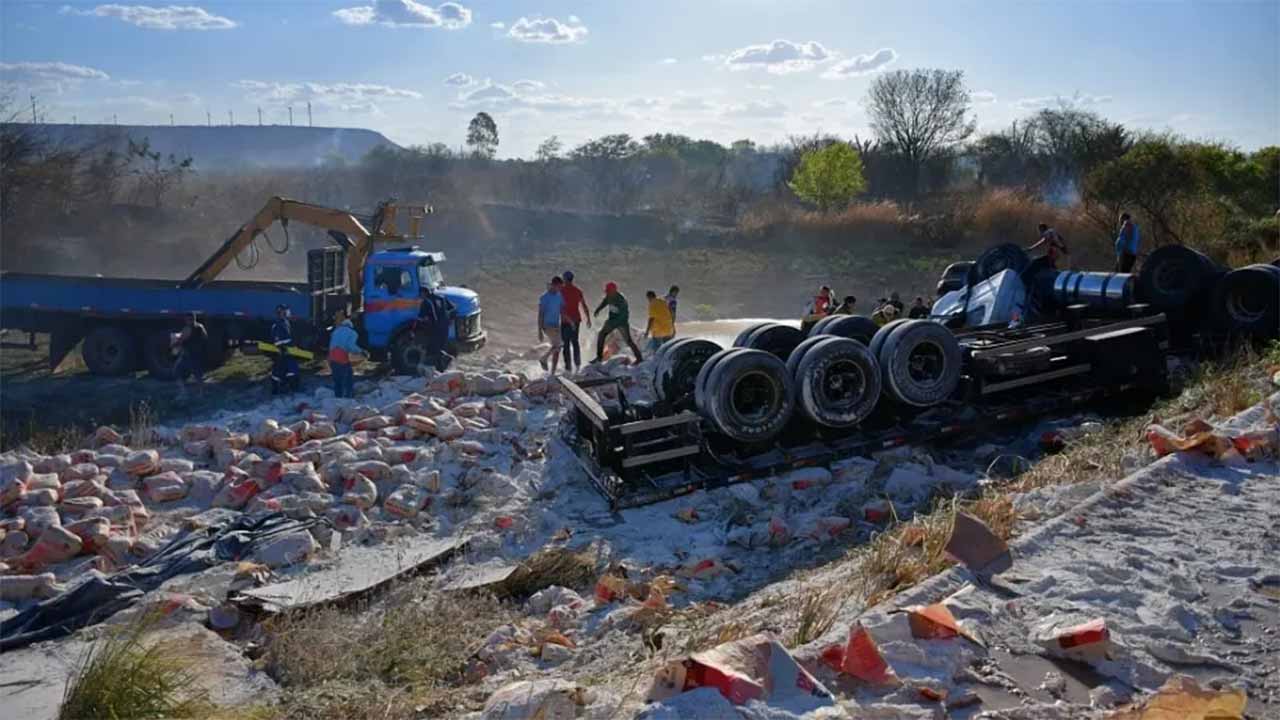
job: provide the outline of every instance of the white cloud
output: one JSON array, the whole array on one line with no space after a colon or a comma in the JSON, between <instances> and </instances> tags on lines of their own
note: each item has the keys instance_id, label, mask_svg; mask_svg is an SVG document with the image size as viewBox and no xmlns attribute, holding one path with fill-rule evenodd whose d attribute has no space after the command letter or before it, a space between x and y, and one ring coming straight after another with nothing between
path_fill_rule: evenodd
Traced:
<instances>
[{"instance_id":1,"label":"white cloud","mask_svg":"<svg viewBox=\"0 0 1280 720\"><path fill-rule=\"evenodd\" d=\"M780 102L772 100L752 101L742 104L731 105L722 109L721 114L726 117L739 118L777 118L785 115L787 108Z\"/></svg>"},{"instance_id":2,"label":"white cloud","mask_svg":"<svg viewBox=\"0 0 1280 720\"><path fill-rule=\"evenodd\" d=\"M261 104L279 106L312 102L317 110L336 109L345 112L378 115L383 114L377 103L422 99L422 94L416 91L375 84L355 83L337 83L329 84L308 82L284 83L253 80L240 80L232 85L245 91L248 98Z\"/></svg>"},{"instance_id":3,"label":"white cloud","mask_svg":"<svg viewBox=\"0 0 1280 720\"><path fill-rule=\"evenodd\" d=\"M986 91L972 92L970 97L972 104L992 104L997 102L997 97L994 92Z\"/></svg>"},{"instance_id":4,"label":"white cloud","mask_svg":"<svg viewBox=\"0 0 1280 720\"><path fill-rule=\"evenodd\" d=\"M555 18L521 17L513 24L507 34L511 38L520 42L552 44L568 44L584 42L589 30L575 16L571 16L568 23L562 23Z\"/></svg>"},{"instance_id":5,"label":"white cloud","mask_svg":"<svg viewBox=\"0 0 1280 720\"><path fill-rule=\"evenodd\" d=\"M669 104L670 109L675 111L696 112L703 112L716 109L717 106L711 103L699 96L684 95L678 97Z\"/></svg>"},{"instance_id":6,"label":"white cloud","mask_svg":"<svg viewBox=\"0 0 1280 720\"><path fill-rule=\"evenodd\" d=\"M898 57L896 51L890 48L882 48L874 53L867 55L861 55L836 62L823 73L823 77L829 79L839 79L864 75L880 70L894 62Z\"/></svg>"},{"instance_id":7,"label":"white cloud","mask_svg":"<svg viewBox=\"0 0 1280 720\"><path fill-rule=\"evenodd\" d=\"M666 65L670 65L677 64L678 60L673 57L667 57L659 61L659 64Z\"/></svg>"},{"instance_id":8,"label":"white cloud","mask_svg":"<svg viewBox=\"0 0 1280 720\"><path fill-rule=\"evenodd\" d=\"M772 90L774 86L770 84L759 84L747 83L745 87L751 90L764 91L768 91Z\"/></svg>"},{"instance_id":9,"label":"white cloud","mask_svg":"<svg viewBox=\"0 0 1280 720\"><path fill-rule=\"evenodd\" d=\"M616 103L611 99L595 97L590 98L539 92L543 86L541 82L524 80L508 85L504 85L487 80L475 89L462 93L452 107L456 109L522 110L527 111L568 112L587 110L597 111L615 109Z\"/></svg>"},{"instance_id":10,"label":"white cloud","mask_svg":"<svg viewBox=\"0 0 1280 720\"><path fill-rule=\"evenodd\" d=\"M506 27L505 23L500 21L490 23L491 28L500 30Z\"/></svg>"},{"instance_id":11,"label":"white cloud","mask_svg":"<svg viewBox=\"0 0 1280 720\"><path fill-rule=\"evenodd\" d=\"M24 92L36 91L57 94L61 94L72 86L77 86L86 81L104 81L110 79L109 75L103 71L90 67L60 62L29 62L7 63L0 62L0 93L14 93L20 89Z\"/></svg>"},{"instance_id":12,"label":"white cloud","mask_svg":"<svg viewBox=\"0 0 1280 720\"><path fill-rule=\"evenodd\" d=\"M465 28L471 24L472 16L470 9L455 2L445 2L435 7L412 0L374 0L373 5L357 6L336 10L332 14L345 24L352 25L378 24L389 27L431 28L442 27L449 30Z\"/></svg>"},{"instance_id":13,"label":"white cloud","mask_svg":"<svg viewBox=\"0 0 1280 720\"><path fill-rule=\"evenodd\" d=\"M238 23L228 18L212 14L200 7L172 5L162 7L141 5L104 4L85 11L66 6L61 7L60 14L68 14L115 18L144 29L161 30L222 30L236 28Z\"/></svg>"},{"instance_id":14,"label":"white cloud","mask_svg":"<svg viewBox=\"0 0 1280 720\"><path fill-rule=\"evenodd\" d=\"M832 53L819 43L815 41L797 43L780 39L767 44L747 46L729 53L724 60L724 65L732 70L764 69L771 73L780 74L806 71L833 58Z\"/></svg>"},{"instance_id":15,"label":"white cloud","mask_svg":"<svg viewBox=\"0 0 1280 720\"><path fill-rule=\"evenodd\" d=\"M544 83L536 80L524 79L513 82L512 84L512 89L518 92L530 92L541 89L546 86Z\"/></svg>"},{"instance_id":16,"label":"white cloud","mask_svg":"<svg viewBox=\"0 0 1280 720\"><path fill-rule=\"evenodd\" d=\"M1072 96L1064 96L1060 95L1025 98L1018 100L1015 104L1020 110L1035 110L1059 106L1080 107L1091 107L1111 102L1113 98L1109 95L1095 95L1078 93Z\"/></svg>"},{"instance_id":17,"label":"white cloud","mask_svg":"<svg viewBox=\"0 0 1280 720\"><path fill-rule=\"evenodd\" d=\"M836 97L838 98L830 98L814 102L812 106L820 108L845 107L850 104L849 100Z\"/></svg>"},{"instance_id":18,"label":"white cloud","mask_svg":"<svg viewBox=\"0 0 1280 720\"><path fill-rule=\"evenodd\" d=\"M450 75L445 79L444 84L449 86L462 87L472 86L475 82L474 78L466 73L458 72Z\"/></svg>"}]
</instances>

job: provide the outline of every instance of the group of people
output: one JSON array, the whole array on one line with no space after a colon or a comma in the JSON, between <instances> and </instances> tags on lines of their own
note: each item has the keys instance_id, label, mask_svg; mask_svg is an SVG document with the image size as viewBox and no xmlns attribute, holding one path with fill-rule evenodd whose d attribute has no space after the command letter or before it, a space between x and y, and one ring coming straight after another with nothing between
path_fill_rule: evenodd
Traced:
<instances>
[{"instance_id":1,"label":"group of people","mask_svg":"<svg viewBox=\"0 0 1280 720\"><path fill-rule=\"evenodd\" d=\"M836 304L834 291L824 284L805 307L802 317L801 330L806 332L822 319L834 315L854 315L858 299L853 295L846 295ZM923 296L917 296L909 309L905 306L898 292L894 291L887 297L878 298L869 317L881 326L904 315L912 319L928 318L930 310Z\"/></svg>"},{"instance_id":2,"label":"group of people","mask_svg":"<svg viewBox=\"0 0 1280 720\"><path fill-rule=\"evenodd\" d=\"M604 284L604 296L594 310L590 310L582 289L574 283L575 277L571 270L550 279L545 292L539 298L537 309L537 335L539 342L549 342L548 350L538 359L542 368L554 375L558 370L563 356L563 370L570 374L582 368L580 329L583 322L592 328L592 319L607 311L605 318L596 336L596 351L593 363L604 359L609 338L615 334L634 354L637 363L643 359L643 354L631 333L629 302L615 281ZM647 340L648 352L652 353L675 335L675 320L678 303L679 287L672 285L665 297L659 297L653 289L646 292L648 318L643 338Z\"/></svg>"},{"instance_id":3,"label":"group of people","mask_svg":"<svg viewBox=\"0 0 1280 720\"><path fill-rule=\"evenodd\" d=\"M1122 212L1119 217L1119 229L1114 245L1115 258L1114 273L1131 273L1139 255L1140 235L1138 227L1128 212ZM1058 257L1070 254L1065 239L1057 230L1045 223L1040 223L1038 227L1039 235L1038 241L1028 247L1027 251L1032 252L1044 247L1043 261L1049 268L1056 269Z\"/></svg>"}]
</instances>

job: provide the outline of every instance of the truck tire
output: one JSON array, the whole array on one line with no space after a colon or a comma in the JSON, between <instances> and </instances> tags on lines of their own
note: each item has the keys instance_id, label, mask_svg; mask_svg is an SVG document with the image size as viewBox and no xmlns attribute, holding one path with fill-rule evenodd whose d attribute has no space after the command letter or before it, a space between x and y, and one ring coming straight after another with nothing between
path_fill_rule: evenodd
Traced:
<instances>
[{"instance_id":1,"label":"truck tire","mask_svg":"<svg viewBox=\"0 0 1280 720\"><path fill-rule=\"evenodd\" d=\"M769 323L755 329L746 339L742 347L769 352L785 362L792 351L805 339L805 335L797 328L779 323Z\"/></svg>"},{"instance_id":2,"label":"truck tire","mask_svg":"<svg viewBox=\"0 0 1280 720\"><path fill-rule=\"evenodd\" d=\"M879 362L880 356L880 350L887 339L897 327L909 321L909 319L904 318L891 321L879 328L873 336L868 348Z\"/></svg>"},{"instance_id":3,"label":"truck tire","mask_svg":"<svg viewBox=\"0 0 1280 720\"><path fill-rule=\"evenodd\" d=\"M1215 269L1215 264L1206 256L1182 245L1166 245L1156 249L1144 260L1137 279L1138 301L1148 303L1162 311L1181 309L1206 286L1207 281Z\"/></svg>"},{"instance_id":4,"label":"truck tire","mask_svg":"<svg viewBox=\"0 0 1280 720\"><path fill-rule=\"evenodd\" d=\"M1226 274L1216 285L1213 296L1213 316L1219 319L1230 333L1271 339L1280 335L1280 280L1280 268L1266 264L1256 264L1234 270Z\"/></svg>"},{"instance_id":5,"label":"truck tire","mask_svg":"<svg viewBox=\"0 0 1280 720\"><path fill-rule=\"evenodd\" d=\"M846 338L856 341L868 347L872 339L881 327L868 317L858 315L846 316L842 315L824 319L824 325L823 334Z\"/></svg>"},{"instance_id":6,"label":"truck tire","mask_svg":"<svg viewBox=\"0 0 1280 720\"><path fill-rule=\"evenodd\" d=\"M158 329L147 332L143 337L142 342L143 367L151 378L164 381L175 380L177 373L176 369L177 358L173 351L170 339L170 331Z\"/></svg>"},{"instance_id":7,"label":"truck tire","mask_svg":"<svg viewBox=\"0 0 1280 720\"><path fill-rule=\"evenodd\" d=\"M138 344L136 338L124 329L116 326L103 326L92 329L84 339L81 352L86 365L92 374L104 376L118 376L133 371L136 366L138 354Z\"/></svg>"},{"instance_id":8,"label":"truck tire","mask_svg":"<svg viewBox=\"0 0 1280 720\"><path fill-rule=\"evenodd\" d=\"M660 349L654 364L654 386L656 397L660 400L675 403L688 399L694 392L696 380L701 369L711 357L722 350L721 345L701 338L684 338L666 344Z\"/></svg>"},{"instance_id":9,"label":"truck tire","mask_svg":"<svg viewBox=\"0 0 1280 720\"><path fill-rule=\"evenodd\" d=\"M907 405L924 408L939 404L952 395L960 380L962 354L958 341L949 329L938 323L925 320L911 320L896 327L880 348L877 359L881 365L884 387L895 399Z\"/></svg>"},{"instance_id":10,"label":"truck tire","mask_svg":"<svg viewBox=\"0 0 1280 720\"><path fill-rule=\"evenodd\" d=\"M695 399L695 408L706 417L710 419L710 412L707 403L707 381L712 372L718 364L726 358L734 354L745 351L747 349L734 347L725 349L711 356L701 367L695 379L694 387Z\"/></svg>"},{"instance_id":11,"label":"truck tire","mask_svg":"<svg viewBox=\"0 0 1280 720\"><path fill-rule=\"evenodd\" d=\"M819 320L810 327L806 333L806 337L811 338L820 335L829 334L823 329L832 321L843 316L829 315Z\"/></svg>"},{"instance_id":12,"label":"truck tire","mask_svg":"<svg viewBox=\"0 0 1280 720\"><path fill-rule=\"evenodd\" d=\"M747 340L756 330L775 323L769 322L759 322L751 325L742 330L735 338L731 347L746 347Z\"/></svg>"},{"instance_id":13,"label":"truck tire","mask_svg":"<svg viewBox=\"0 0 1280 720\"><path fill-rule=\"evenodd\" d=\"M421 343L413 332L403 332L393 341L390 353L390 359L395 374L414 376L418 375L420 365L429 365L430 354L425 344Z\"/></svg>"},{"instance_id":14,"label":"truck tire","mask_svg":"<svg viewBox=\"0 0 1280 720\"><path fill-rule=\"evenodd\" d=\"M835 337L831 335L821 335L807 338L799 345L792 352L786 361L786 365L788 373L794 379L799 363L810 348L823 341Z\"/></svg>"},{"instance_id":15,"label":"truck tire","mask_svg":"<svg viewBox=\"0 0 1280 720\"><path fill-rule=\"evenodd\" d=\"M718 432L734 440L751 443L768 441L780 433L789 421L794 410L794 392L791 380L782 361L775 354L755 349L744 349L723 357L710 374L704 389L706 407L704 414Z\"/></svg>"},{"instance_id":16,"label":"truck tire","mask_svg":"<svg viewBox=\"0 0 1280 720\"><path fill-rule=\"evenodd\" d=\"M857 425L871 413L879 399L882 386L881 370L876 359L865 345L852 339L837 337L826 337L807 347L792 372L796 401L803 415L819 425L844 430Z\"/></svg>"},{"instance_id":17,"label":"truck tire","mask_svg":"<svg viewBox=\"0 0 1280 720\"><path fill-rule=\"evenodd\" d=\"M1011 270L1020 274L1026 269L1030 262L1027 252L1020 246L1014 243L1004 243L990 248L983 252L977 259L969 272L975 283L988 279L1005 270Z\"/></svg>"}]
</instances>

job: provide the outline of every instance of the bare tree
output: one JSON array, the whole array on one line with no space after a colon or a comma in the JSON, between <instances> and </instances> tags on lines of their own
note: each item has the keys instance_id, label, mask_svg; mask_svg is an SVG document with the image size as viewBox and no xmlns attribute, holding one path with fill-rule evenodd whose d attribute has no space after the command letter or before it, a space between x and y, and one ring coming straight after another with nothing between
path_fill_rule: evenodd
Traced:
<instances>
[{"instance_id":1,"label":"bare tree","mask_svg":"<svg viewBox=\"0 0 1280 720\"><path fill-rule=\"evenodd\" d=\"M872 121L871 125L878 138L906 157L910 167L913 191L918 191L921 169L932 156L967 139L976 130L976 121L970 117L970 96L961 70L918 69L889 72L876 77L865 100Z\"/></svg>"},{"instance_id":2,"label":"bare tree","mask_svg":"<svg viewBox=\"0 0 1280 720\"><path fill-rule=\"evenodd\" d=\"M137 191L149 197L153 207L160 208L166 195L173 189L181 184L186 174L193 172L193 159L189 157L180 159L170 152L167 156L158 151L152 151L148 139L136 142L130 138L128 142L128 156L130 164L130 173L138 179Z\"/></svg>"}]
</instances>

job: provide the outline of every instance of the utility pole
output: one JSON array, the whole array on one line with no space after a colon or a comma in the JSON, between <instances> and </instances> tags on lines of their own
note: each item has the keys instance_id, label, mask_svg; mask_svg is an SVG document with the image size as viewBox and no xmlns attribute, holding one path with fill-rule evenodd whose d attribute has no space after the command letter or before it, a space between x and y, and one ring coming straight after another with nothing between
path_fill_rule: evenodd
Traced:
<instances>
[{"instance_id":1,"label":"utility pole","mask_svg":"<svg viewBox=\"0 0 1280 720\"><path fill-rule=\"evenodd\" d=\"M234 118L233 111L228 109L229 125L234 126Z\"/></svg>"},{"instance_id":2,"label":"utility pole","mask_svg":"<svg viewBox=\"0 0 1280 720\"><path fill-rule=\"evenodd\" d=\"M112 116L113 125L118 125L118 117L114 112Z\"/></svg>"},{"instance_id":3,"label":"utility pole","mask_svg":"<svg viewBox=\"0 0 1280 720\"><path fill-rule=\"evenodd\" d=\"M293 127L293 114L292 105L288 106L289 121L289 125Z\"/></svg>"},{"instance_id":4,"label":"utility pole","mask_svg":"<svg viewBox=\"0 0 1280 720\"><path fill-rule=\"evenodd\" d=\"M207 110L206 114L207 116L207 122L209 127L212 127L211 116L211 112Z\"/></svg>"},{"instance_id":5,"label":"utility pole","mask_svg":"<svg viewBox=\"0 0 1280 720\"><path fill-rule=\"evenodd\" d=\"M32 120L33 124L38 123L37 111L36 106L36 98L33 93L30 97L32 109Z\"/></svg>"},{"instance_id":6,"label":"utility pole","mask_svg":"<svg viewBox=\"0 0 1280 720\"><path fill-rule=\"evenodd\" d=\"M78 124L77 116L73 114L73 117L72 124Z\"/></svg>"},{"instance_id":7,"label":"utility pole","mask_svg":"<svg viewBox=\"0 0 1280 720\"><path fill-rule=\"evenodd\" d=\"M171 126L175 125L173 112L169 114L170 122Z\"/></svg>"},{"instance_id":8,"label":"utility pole","mask_svg":"<svg viewBox=\"0 0 1280 720\"><path fill-rule=\"evenodd\" d=\"M312 108L311 103L309 100L307 103L308 123L308 127L313 127L312 118Z\"/></svg>"},{"instance_id":9,"label":"utility pole","mask_svg":"<svg viewBox=\"0 0 1280 720\"><path fill-rule=\"evenodd\" d=\"M261 107L258 107L257 110L258 119L259 123L259 127L263 125L262 112Z\"/></svg>"}]
</instances>

